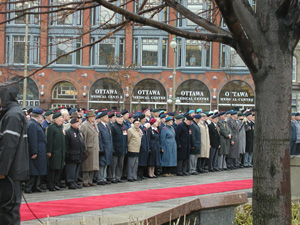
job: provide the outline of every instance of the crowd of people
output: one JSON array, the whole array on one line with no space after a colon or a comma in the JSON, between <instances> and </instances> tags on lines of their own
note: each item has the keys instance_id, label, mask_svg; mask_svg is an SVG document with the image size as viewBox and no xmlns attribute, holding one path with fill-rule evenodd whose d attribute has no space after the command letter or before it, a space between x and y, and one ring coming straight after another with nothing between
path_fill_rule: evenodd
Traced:
<instances>
[{"instance_id":1,"label":"crowd of people","mask_svg":"<svg viewBox=\"0 0 300 225\"><path fill-rule=\"evenodd\" d=\"M255 116L251 110L220 112L216 111L204 112L200 109L184 112L167 112L163 110L146 108L134 114L125 109L121 111L102 109L103 110L66 108L62 107L46 111L38 108L23 111L28 119L27 127L30 173L30 178L25 184L25 193L40 192L45 192L41 185L41 178L47 174L46 188L50 191L59 191L67 187L71 189L116 183L140 181L148 178L197 175L203 173L228 170L252 166L254 123Z\"/></svg>"},{"instance_id":2,"label":"crowd of people","mask_svg":"<svg viewBox=\"0 0 300 225\"><path fill-rule=\"evenodd\" d=\"M216 111L204 112L200 109L183 112L167 112L163 110L146 108L133 114L125 109L119 112L115 110L104 110L65 108L46 110L36 108L22 111L17 101L18 85L9 85L0 88L0 222L4 224L19 224L20 220L19 208L21 203L22 183L25 193L52 191L60 191L67 187L71 190L79 189L86 187L136 181L153 178L160 176L167 177L196 175L200 173L217 172L252 166L253 144L253 138L255 123L255 116L251 110L220 112ZM296 135L294 139L295 149L298 150L298 127L299 123L295 124ZM300 120L300 114L296 115L296 120Z\"/></svg>"}]
</instances>

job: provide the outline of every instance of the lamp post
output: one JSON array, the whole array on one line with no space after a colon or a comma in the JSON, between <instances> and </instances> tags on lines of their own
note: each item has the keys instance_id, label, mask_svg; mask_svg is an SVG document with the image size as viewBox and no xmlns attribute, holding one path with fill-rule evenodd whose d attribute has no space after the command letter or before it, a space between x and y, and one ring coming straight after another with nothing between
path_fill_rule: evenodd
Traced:
<instances>
[{"instance_id":1,"label":"lamp post","mask_svg":"<svg viewBox=\"0 0 300 225\"><path fill-rule=\"evenodd\" d=\"M176 86L175 88L176 82L175 84L176 80L176 46L177 48L176 38L173 38L172 42L171 40L170 46L173 50L174 51L174 55L173 72L173 84L172 105L172 111L175 111L175 103L176 99L175 96Z\"/></svg>"}]
</instances>

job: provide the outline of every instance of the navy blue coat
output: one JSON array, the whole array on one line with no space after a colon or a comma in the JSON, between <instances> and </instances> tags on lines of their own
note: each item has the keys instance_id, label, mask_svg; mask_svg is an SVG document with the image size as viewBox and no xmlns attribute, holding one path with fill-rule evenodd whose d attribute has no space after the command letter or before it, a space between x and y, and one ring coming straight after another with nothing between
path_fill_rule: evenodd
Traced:
<instances>
[{"instance_id":1,"label":"navy blue coat","mask_svg":"<svg viewBox=\"0 0 300 225\"><path fill-rule=\"evenodd\" d=\"M148 165L151 166L159 166L161 165L160 160L160 149L161 151L160 136L158 128L157 130L152 129L152 127L151 126L148 130L150 141L150 146L149 144L150 149Z\"/></svg>"},{"instance_id":2,"label":"navy blue coat","mask_svg":"<svg viewBox=\"0 0 300 225\"><path fill-rule=\"evenodd\" d=\"M192 140L192 131L190 127L191 126L186 125L186 123L182 122L179 124L178 125L176 130L176 134L177 152L177 156L178 160L185 160L189 159L190 152Z\"/></svg>"},{"instance_id":3,"label":"navy blue coat","mask_svg":"<svg viewBox=\"0 0 300 225\"><path fill-rule=\"evenodd\" d=\"M35 176L42 175L46 175L47 173L47 152L46 147L47 143L45 134L43 129L41 125L35 120L31 118L29 122L27 124L28 142L29 150L29 155L30 157L36 154L38 156L34 159L29 158L31 159L29 161L30 175Z\"/></svg>"},{"instance_id":4,"label":"navy blue coat","mask_svg":"<svg viewBox=\"0 0 300 225\"><path fill-rule=\"evenodd\" d=\"M128 120L124 120L123 123L123 127L127 130L131 128L131 124Z\"/></svg>"},{"instance_id":5,"label":"navy blue coat","mask_svg":"<svg viewBox=\"0 0 300 225\"><path fill-rule=\"evenodd\" d=\"M128 137L127 132L128 132L124 125L121 125L116 122L111 126L112 137L113 145L113 155L116 156L121 156L126 155L126 154L128 150L127 141Z\"/></svg>"},{"instance_id":6,"label":"navy blue coat","mask_svg":"<svg viewBox=\"0 0 300 225\"><path fill-rule=\"evenodd\" d=\"M161 162L161 166L164 167L176 167L177 165L177 148L175 136L175 131L173 127L168 125L166 125L160 132L161 147L164 151L162 154Z\"/></svg>"},{"instance_id":7,"label":"navy blue coat","mask_svg":"<svg viewBox=\"0 0 300 225\"><path fill-rule=\"evenodd\" d=\"M197 123L193 121L190 127L192 131L192 147L194 147L195 148L191 148L191 154L197 154L197 155L201 153L201 135L200 128L197 124Z\"/></svg>"},{"instance_id":8,"label":"navy blue coat","mask_svg":"<svg viewBox=\"0 0 300 225\"><path fill-rule=\"evenodd\" d=\"M50 124L51 126L51 123L50 123L45 119L41 124L44 130L45 131Z\"/></svg>"},{"instance_id":9,"label":"navy blue coat","mask_svg":"<svg viewBox=\"0 0 300 225\"><path fill-rule=\"evenodd\" d=\"M99 132L99 150L100 148L99 157L99 165L101 166L112 165L113 161L113 147L112 140L111 131L105 127L102 123L103 122L99 122L97 126L98 126Z\"/></svg>"},{"instance_id":10,"label":"navy blue coat","mask_svg":"<svg viewBox=\"0 0 300 225\"><path fill-rule=\"evenodd\" d=\"M141 144L139 156L139 166L143 166L144 167L148 166L148 162L149 148L149 133L147 132L147 128L142 125L140 125L140 129L142 130L143 134L141 142Z\"/></svg>"}]
</instances>

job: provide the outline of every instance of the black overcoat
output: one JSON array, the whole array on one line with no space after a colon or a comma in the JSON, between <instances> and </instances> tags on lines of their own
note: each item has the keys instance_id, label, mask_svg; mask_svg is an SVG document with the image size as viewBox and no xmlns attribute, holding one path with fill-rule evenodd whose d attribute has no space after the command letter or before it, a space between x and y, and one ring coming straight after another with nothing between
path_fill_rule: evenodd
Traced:
<instances>
[{"instance_id":1,"label":"black overcoat","mask_svg":"<svg viewBox=\"0 0 300 225\"><path fill-rule=\"evenodd\" d=\"M177 152L177 159L180 160L185 160L189 159L191 145L192 139L192 131L190 127L191 126L186 125L186 123L182 122L177 126L176 130L176 134Z\"/></svg>"},{"instance_id":2,"label":"black overcoat","mask_svg":"<svg viewBox=\"0 0 300 225\"><path fill-rule=\"evenodd\" d=\"M151 126L148 130L150 141L149 147L150 149L148 165L151 166L161 166L160 157L161 144L160 143L160 136L159 131L158 129L154 130Z\"/></svg>"},{"instance_id":3,"label":"black overcoat","mask_svg":"<svg viewBox=\"0 0 300 225\"><path fill-rule=\"evenodd\" d=\"M255 126L254 122L250 121L247 121L246 126L245 124L246 136L246 152L251 153L253 152L254 133L254 126Z\"/></svg>"},{"instance_id":4,"label":"black overcoat","mask_svg":"<svg viewBox=\"0 0 300 225\"><path fill-rule=\"evenodd\" d=\"M116 122L111 126L112 137L113 143L113 155L116 156L121 156L126 155L126 154L128 150L127 142L128 138L128 132L124 125L121 125Z\"/></svg>"},{"instance_id":5,"label":"black overcoat","mask_svg":"<svg viewBox=\"0 0 300 225\"><path fill-rule=\"evenodd\" d=\"M194 120L191 125L190 126L190 127L192 131L192 147L194 147L195 148L191 148L191 154L197 154L197 155L201 153L201 135L200 128Z\"/></svg>"},{"instance_id":6,"label":"black overcoat","mask_svg":"<svg viewBox=\"0 0 300 225\"><path fill-rule=\"evenodd\" d=\"M139 155L139 166L145 167L148 166L149 147L149 133L147 132L147 128L142 125L140 125L140 129L142 130L143 134L141 142L141 145Z\"/></svg>"},{"instance_id":7,"label":"black overcoat","mask_svg":"<svg viewBox=\"0 0 300 225\"><path fill-rule=\"evenodd\" d=\"M30 157L31 157L36 154L38 156L34 159L29 158L31 159L29 161L30 175L34 176L45 175L47 174L47 143L46 138L43 127L34 119L32 117L29 122L27 124L28 141L29 153Z\"/></svg>"},{"instance_id":8,"label":"black overcoat","mask_svg":"<svg viewBox=\"0 0 300 225\"><path fill-rule=\"evenodd\" d=\"M99 165L101 166L112 165L113 161L112 155L113 149L112 138L110 129L105 126L104 126L102 122L100 122L98 123L99 135L99 146L100 150L99 155Z\"/></svg>"},{"instance_id":9,"label":"black overcoat","mask_svg":"<svg viewBox=\"0 0 300 225\"><path fill-rule=\"evenodd\" d=\"M86 159L85 154L86 153L85 146L85 141L83 135L79 130L80 129L76 129L71 126L68 130L65 131L66 135L65 137L66 139L66 155L65 159L66 163L74 163L79 164L83 162Z\"/></svg>"},{"instance_id":10,"label":"black overcoat","mask_svg":"<svg viewBox=\"0 0 300 225\"><path fill-rule=\"evenodd\" d=\"M220 145L220 135L218 131L219 127L218 129L218 124L215 125L212 121L208 126L209 128L209 132L210 142L211 148L213 148L217 149Z\"/></svg>"}]
</instances>

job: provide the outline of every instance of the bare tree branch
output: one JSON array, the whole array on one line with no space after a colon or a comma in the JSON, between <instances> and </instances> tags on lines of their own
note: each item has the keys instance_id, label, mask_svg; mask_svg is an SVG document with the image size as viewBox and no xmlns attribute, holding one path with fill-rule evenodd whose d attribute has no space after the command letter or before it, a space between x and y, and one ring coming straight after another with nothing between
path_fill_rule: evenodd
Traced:
<instances>
[{"instance_id":1,"label":"bare tree branch","mask_svg":"<svg viewBox=\"0 0 300 225\"><path fill-rule=\"evenodd\" d=\"M222 43L228 45L232 46L233 42L231 37L226 35L216 34L204 33L192 32L180 29L167 24L143 17L131 12L119 7L109 3L107 1L103 0L94 0L97 2L107 8L122 15L129 20L142 24L154 27L165 31L169 33L190 39L198 40L213 41Z\"/></svg>"},{"instance_id":2,"label":"bare tree branch","mask_svg":"<svg viewBox=\"0 0 300 225\"><path fill-rule=\"evenodd\" d=\"M197 15L196 14L180 4L176 1L170 0L164 0L166 4L176 10L177 12L182 14L186 16L185 17L198 25L202 27L205 27L205 29L213 33L221 34L230 36L231 35L228 31L223 29L216 25L201 17Z\"/></svg>"}]
</instances>

